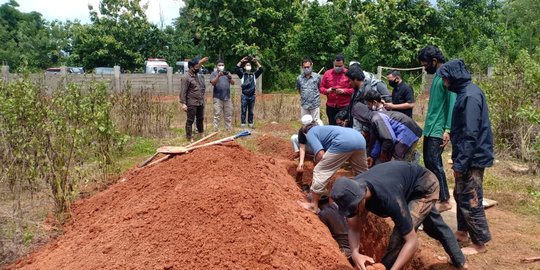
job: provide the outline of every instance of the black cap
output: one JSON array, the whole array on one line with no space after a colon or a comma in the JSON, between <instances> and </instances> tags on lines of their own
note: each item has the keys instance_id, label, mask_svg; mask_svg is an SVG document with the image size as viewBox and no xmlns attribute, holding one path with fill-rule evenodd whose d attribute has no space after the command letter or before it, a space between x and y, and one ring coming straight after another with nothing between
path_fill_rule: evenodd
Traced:
<instances>
[{"instance_id":1,"label":"black cap","mask_svg":"<svg viewBox=\"0 0 540 270\"><path fill-rule=\"evenodd\" d=\"M358 206L361 201L365 195L366 185L366 181L359 182L345 177L341 177L336 180L332 188L331 196L334 201L338 206L341 213L345 216L349 218L353 217L357 214Z\"/></svg>"}]
</instances>

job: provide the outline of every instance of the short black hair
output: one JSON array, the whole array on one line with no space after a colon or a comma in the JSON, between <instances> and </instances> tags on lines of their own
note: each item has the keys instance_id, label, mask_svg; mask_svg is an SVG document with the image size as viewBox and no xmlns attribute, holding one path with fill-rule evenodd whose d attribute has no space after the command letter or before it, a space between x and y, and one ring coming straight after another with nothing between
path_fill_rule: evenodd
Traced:
<instances>
[{"instance_id":1,"label":"short black hair","mask_svg":"<svg viewBox=\"0 0 540 270\"><path fill-rule=\"evenodd\" d=\"M348 115L347 110L343 110L339 111L336 115L335 118L336 122L338 120L344 121L348 120Z\"/></svg>"},{"instance_id":2,"label":"short black hair","mask_svg":"<svg viewBox=\"0 0 540 270\"><path fill-rule=\"evenodd\" d=\"M418 54L417 58L419 61L430 62L434 59L434 58L438 60L439 63L443 63L447 62L441 50L435 46L429 45L420 50L419 54Z\"/></svg>"},{"instance_id":3,"label":"short black hair","mask_svg":"<svg viewBox=\"0 0 540 270\"><path fill-rule=\"evenodd\" d=\"M391 75L395 77L401 77L401 75L400 71L399 71L395 69L390 69L392 70L388 71L386 75L389 76L387 75Z\"/></svg>"},{"instance_id":4,"label":"short black hair","mask_svg":"<svg viewBox=\"0 0 540 270\"><path fill-rule=\"evenodd\" d=\"M351 80L354 80L363 81L365 78L364 72L362 70L359 65L351 65L347 71L345 75Z\"/></svg>"},{"instance_id":5,"label":"short black hair","mask_svg":"<svg viewBox=\"0 0 540 270\"><path fill-rule=\"evenodd\" d=\"M221 63L225 64L224 63L224 60L222 59L218 59L215 63L215 65L217 65Z\"/></svg>"},{"instance_id":6,"label":"short black hair","mask_svg":"<svg viewBox=\"0 0 540 270\"><path fill-rule=\"evenodd\" d=\"M342 54L338 54L338 56L337 54L334 60L335 61L344 61L344 56Z\"/></svg>"},{"instance_id":7,"label":"short black hair","mask_svg":"<svg viewBox=\"0 0 540 270\"><path fill-rule=\"evenodd\" d=\"M198 64L200 60L199 57L196 57L192 59L193 60L188 61L188 68L194 67L194 66Z\"/></svg>"},{"instance_id":8,"label":"short black hair","mask_svg":"<svg viewBox=\"0 0 540 270\"><path fill-rule=\"evenodd\" d=\"M314 64L313 63L311 59L306 57L306 58L303 59L301 64L303 65L304 63L309 62L310 64Z\"/></svg>"},{"instance_id":9,"label":"short black hair","mask_svg":"<svg viewBox=\"0 0 540 270\"><path fill-rule=\"evenodd\" d=\"M364 98L367 102L374 102L372 101L382 102L381 96L379 92L375 90L372 90L368 91Z\"/></svg>"}]
</instances>

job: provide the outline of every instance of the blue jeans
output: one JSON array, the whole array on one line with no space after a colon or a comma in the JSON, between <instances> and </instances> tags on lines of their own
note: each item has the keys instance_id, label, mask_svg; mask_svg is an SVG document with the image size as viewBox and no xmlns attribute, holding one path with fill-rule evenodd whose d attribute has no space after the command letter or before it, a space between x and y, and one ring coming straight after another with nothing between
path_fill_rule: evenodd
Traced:
<instances>
[{"instance_id":1,"label":"blue jeans","mask_svg":"<svg viewBox=\"0 0 540 270\"><path fill-rule=\"evenodd\" d=\"M450 197L448 185L441 157L444 147L441 147L443 141L441 138L433 137L424 137L423 146L424 166L429 170L434 173L438 180L440 189L439 200L444 202L448 201Z\"/></svg>"},{"instance_id":2,"label":"blue jeans","mask_svg":"<svg viewBox=\"0 0 540 270\"><path fill-rule=\"evenodd\" d=\"M241 97L241 124L246 124L246 111L247 113L247 120L249 124L253 124L253 118L254 114L253 113L256 97L255 95L250 97L243 95Z\"/></svg>"},{"instance_id":3,"label":"blue jeans","mask_svg":"<svg viewBox=\"0 0 540 270\"><path fill-rule=\"evenodd\" d=\"M483 205L483 187L482 185L484 172L484 168L469 168L462 176L455 179L454 197L457 204L457 225L459 231L468 232L473 243L478 245L482 245L490 241L491 237Z\"/></svg>"},{"instance_id":4,"label":"blue jeans","mask_svg":"<svg viewBox=\"0 0 540 270\"><path fill-rule=\"evenodd\" d=\"M427 172L417 181L418 189L417 197L408 202L408 207L411 214L411 218L414 226L414 230L418 230L418 228L422 223L424 232L441 243L445 251L449 256L453 265L459 268L465 263L465 258L455 237L451 229L444 221L439 212L435 209L434 205L437 200L438 194L438 182L434 174ZM388 246L384 255L381 261L386 267L386 269L390 269L395 262L405 242L403 236L401 236L395 227L390 237Z\"/></svg>"}]
</instances>

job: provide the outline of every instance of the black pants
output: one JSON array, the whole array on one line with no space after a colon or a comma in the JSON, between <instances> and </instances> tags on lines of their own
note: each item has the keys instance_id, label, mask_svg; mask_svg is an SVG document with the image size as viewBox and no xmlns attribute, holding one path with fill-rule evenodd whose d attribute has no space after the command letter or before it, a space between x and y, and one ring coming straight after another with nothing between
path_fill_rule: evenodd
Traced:
<instances>
[{"instance_id":1,"label":"black pants","mask_svg":"<svg viewBox=\"0 0 540 270\"><path fill-rule=\"evenodd\" d=\"M196 118L196 125L198 133L203 133L204 129L204 105L200 105L198 106L188 106L187 114L186 127L185 125L186 134L186 138L191 140L192 136L192 126Z\"/></svg>"},{"instance_id":2,"label":"black pants","mask_svg":"<svg viewBox=\"0 0 540 270\"><path fill-rule=\"evenodd\" d=\"M326 112L328 119L328 124L331 125L337 125L336 122L335 118L338 113L343 110L347 110L348 107L347 106L341 107L329 107L327 104L326 108Z\"/></svg>"}]
</instances>

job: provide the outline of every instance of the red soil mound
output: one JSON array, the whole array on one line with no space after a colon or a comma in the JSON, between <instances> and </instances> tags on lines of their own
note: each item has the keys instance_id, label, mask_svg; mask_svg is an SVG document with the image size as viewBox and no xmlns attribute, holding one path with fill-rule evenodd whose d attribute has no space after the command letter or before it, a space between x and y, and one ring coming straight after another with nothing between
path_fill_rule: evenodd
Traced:
<instances>
[{"instance_id":1,"label":"red soil mound","mask_svg":"<svg viewBox=\"0 0 540 270\"><path fill-rule=\"evenodd\" d=\"M13 268L36 269L352 269L328 231L315 215L301 209L296 202L302 196L286 169L271 162L269 158L252 153L237 145L204 148L185 155L179 155L168 161L142 170L129 173L125 180L92 197L76 202L73 207L73 221L65 227L65 234L55 241L18 262Z\"/></svg>"},{"instance_id":2,"label":"red soil mound","mask_svg":"<svg viewBox=\"0 0 540 270\"><path fill-rule=\"evenodd\" d=\"M258 138L257 143L257 151L264 154L269 155L275 158L289 159L289 160L293 158L294 154L294 150L293 150L291 142L285 139L284 139L270 135L265 134Z\"/></svg>"}]
</instances>

